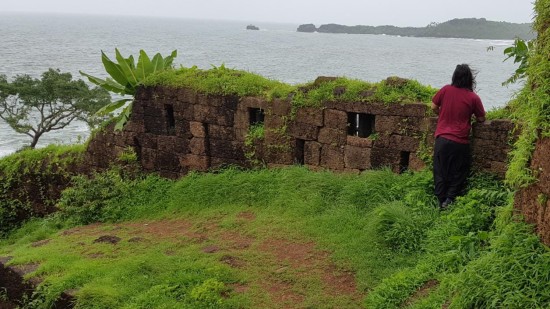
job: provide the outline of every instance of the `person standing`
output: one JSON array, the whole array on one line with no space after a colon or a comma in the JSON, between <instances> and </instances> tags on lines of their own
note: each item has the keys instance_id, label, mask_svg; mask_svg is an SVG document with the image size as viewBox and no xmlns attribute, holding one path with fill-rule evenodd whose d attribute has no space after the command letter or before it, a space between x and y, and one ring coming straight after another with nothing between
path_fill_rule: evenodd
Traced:
<instances>
[{"instance_id":1,"label":"person standing","mask_svg":"<svg viewBox=\"0 0 550 309\"><path fill-rule=\"evenodd\" d=\"M471 157L469 143L472 115L479 122L485 122L485 111L480 97L474 92L476 83L474 74L467 64L458 64L453 74L451 85L447 85L440 89L432 99L432 110L439 115L435 135L435 141L433 163L433 169L435 192L441 209L447 208L464 189L471 164Z\"/></svg>"}]
</instances>

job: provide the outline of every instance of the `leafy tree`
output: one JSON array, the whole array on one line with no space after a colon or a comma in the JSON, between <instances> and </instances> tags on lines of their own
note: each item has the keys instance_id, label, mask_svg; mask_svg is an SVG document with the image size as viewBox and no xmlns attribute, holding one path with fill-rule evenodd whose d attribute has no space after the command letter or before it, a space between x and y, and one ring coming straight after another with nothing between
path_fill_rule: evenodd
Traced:
<instances>
[{"instance_id":1,"label":"leafy tree","mask_svg":"<svg viewBox=\"0 0 550 309\"><path fill-rule=\"evenodd\" d=\"M134 96L138 85L147 77L162 70L172 69L172 64L174 59L177 55L177 50L172 51L170 55L164 58L158 52L152 59L141 49L137 64L131 54L127 59L123 57L119 50L115 48L115 52L117 63L109 59L102 50L102 61L106 71L112 78L101 79L80 71L81 74L89 79L89 81L111 92L121 95L127 95ZM125 98L120 100L113 102L98 111L98 115L107 115L124 106L124 108L115 127L116 130L121 130L124 125L129 119L131 111L131 104L126 104L134 99Z\"/></svg>"},{"instance_id":2,"label":"leafy tree","mask_svg":"<svg viewBox=\"0 0 550 309\"><path fill-rule=\"evenodd\" d=\"M91 88L82 80L72 80L71 73L62 73L57 69L50 69L41 75L41 79L37 79L27 75L17 75L11 83L5 75L0 75L0 118L7 122L13 130L19 133L28 135L32 140L29 147L34 148L42 135L48 132L62 129L75 120L81 120L92 126L98 123L91 116L101 108L110 102L110 96L108 92L100 88Z\"/></svg>"},{"instance_id":3,"label":"leafy tree","mask_svg":"<svg viewBox=\"0 0 550 309\"><path fill-rule=\"evenodd\" d=\"M504 54L508 57L503 61L513 58L515 63L519 63L519 67L515 71L506 81L501 84L505 85L512 84L526 77L526 72L529 65L529 58L530 54L534 49L534 40L528 41L516 38L513 45L505 49Z\"/></svg>"}]
</instances>

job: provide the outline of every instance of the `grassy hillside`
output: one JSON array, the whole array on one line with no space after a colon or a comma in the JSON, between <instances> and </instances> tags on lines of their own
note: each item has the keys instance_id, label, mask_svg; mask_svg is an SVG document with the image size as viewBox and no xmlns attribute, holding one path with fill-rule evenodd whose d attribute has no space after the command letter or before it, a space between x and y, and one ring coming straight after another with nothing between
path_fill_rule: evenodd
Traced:
<instances>
[{"instance_id":1,"label":"grassy hillside","mask_svg":"<svg viewBox=\"0 0 550 309\"><path fill-rule=\"evenodd\" d=\"M344 175L327 172L312 172L298 167L278 170L241 171L232 169L210 174L194 174L176 182L152 176L126 178L116 169L88 179L81 176L75 179L73 188L65 190L59 204L62 211L53 217L31 221L0 242L0 256L12 256L11 265L33 266L27 278L40 278L42 283L37 293L27 301L30 308L46 308L64 290L76 295L78 308L277 308L302 307L325 308L390 308L394 307L435 308L447 302L453 308L480 307L507 308L526 308L538 304L550 304L550 295L542 280L550 275L550 255L525 225L509 220L510 193L497 181L481 176L472 179L469 193L447 211L440 213L435 207L430 172L396 175L388 171L373 171L358 175ZM428 283L430 287L425 296L417 296L414 291Z\"/></svg>"}]
</instances>

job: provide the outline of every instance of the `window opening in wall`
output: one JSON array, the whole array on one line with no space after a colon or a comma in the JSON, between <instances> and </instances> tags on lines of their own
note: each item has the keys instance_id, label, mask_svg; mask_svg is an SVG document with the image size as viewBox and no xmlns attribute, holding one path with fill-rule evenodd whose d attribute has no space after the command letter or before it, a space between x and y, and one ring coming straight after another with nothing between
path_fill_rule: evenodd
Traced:
<instances>
[{"instance_id":1,"label":"window opening in wall","mask_svg":"<svg viewBox=\"0 0 550 309\"><path fill-rule=\"evenodd\" d=\"M166 122L167 126L167 130L169 135L175 134L175 120L173 107L174 106L167 104L164 106L165 110Z\"/></svg>"},{"instance_id":2,"label":"window opening in wall","mask_svg":"<svg viewBox=\"0 0 550 309\"><path fill-rule=\"evenodd\" d=\"M359 113L348 113L348 135L361 137L364 138L369 136L375 132L374 127L375 129L375 115L371 114Z\"/></svg>"},{"instance_id":3,"label":"window opening in wall","mask_svg":"<svg viewBox=\"0 0 550 309\"><path fill-rule=\"evenodd\" d=\"M302 165L303 165L305 160L304 159L305 140L300 139L296 139L296 145L294 155L294 160L295 164Z\"/></svg>"},{"instance_id":4,"label":"window opening in wall","mask_svg":"<svg viewBox=\"0 0 550 309\"><path fill-rule=\"evenodd\" d=\"M399 169L399 173L402 173L408 170L409 169L410 153L411 152L401 151L400 154L400 160Z\"/></svg>"},{"instance_id":5,"label":"window opening in wall","mask_svg":"<svg viewBox=\"0 0 550 309\"><path fill-rule=\"evenodd\" d=\"M254 125L264 123L265 113L264 115L264 110L260 108L249 108L249 123L250 125Z\"/></svg>"}]
</instances>

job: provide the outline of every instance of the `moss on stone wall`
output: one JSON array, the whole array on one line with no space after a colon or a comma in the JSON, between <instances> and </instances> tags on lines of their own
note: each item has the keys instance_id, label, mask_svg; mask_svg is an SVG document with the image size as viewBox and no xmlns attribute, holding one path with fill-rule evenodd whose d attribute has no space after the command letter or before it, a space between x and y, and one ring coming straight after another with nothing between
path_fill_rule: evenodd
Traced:
<instances>
[{"instance_id":1,"label":"moss on stone wall","mask_svg":"<svg viewBox=\"0 0 550 309\"><path fill-rule=\"evenodd\" d=\"M278 98L285 99L291 97L293 106L297 107L314 106L322 106L322 102L338 101L353 102L398 103L408 103L429 102L437 90L429 86L425 86L414 80L410 80L397 77L392 77L377 83L373 83L342 77L335 78L331 77L321 77L313 82L294 86L277 81L271 80L252 73L227 68L223 65L209 70L201 70L195 67L161 72L148 78L144 83L145 86L165 86L177 88L190 88L202 93L216 95L258 96L270 100Z\"/></svg>"},{"instance_id":2,"label":"moss on stone wall","mask_svg":"<svg viewBox=\"0 0 550 309\"><path fill-rule=\"evenodd\" d=\"M220 95L257 96L272 98L285 98L295 89L291 85L268 79L258 75L247 72L227 68L223 65L209 70L201 70L196 67L186 68L182 68L175 70L163 71L147 78L144 82L144 86L167 86L177 88L190 88L205 94Z\"/></svg>"},{"instance_id":3,"label":"moss on stone wall","mask_svg":"<svg viewBox=\"0 0 550 309\"><path fill-rule=\"evenodd\" d=\"M62 190L68 186L72 175L82 172L82 160L84 155L85 145L62 146L51 145L41 149L29 149L0 159L0 236L4 233L17 226L24 221L32 217L40 217L55 211L55 202L59 197Z\"/></svg>"}]
</instances>

